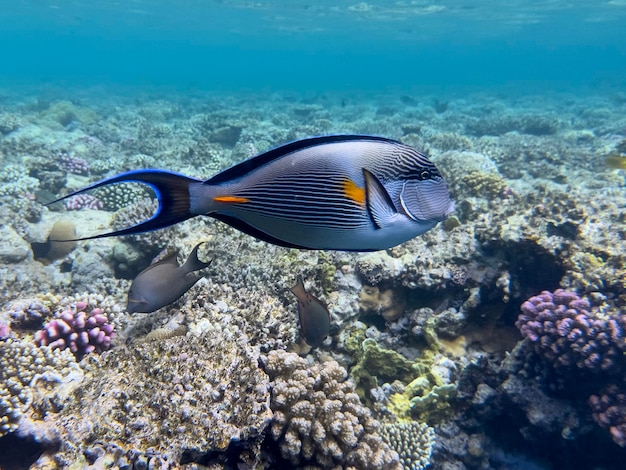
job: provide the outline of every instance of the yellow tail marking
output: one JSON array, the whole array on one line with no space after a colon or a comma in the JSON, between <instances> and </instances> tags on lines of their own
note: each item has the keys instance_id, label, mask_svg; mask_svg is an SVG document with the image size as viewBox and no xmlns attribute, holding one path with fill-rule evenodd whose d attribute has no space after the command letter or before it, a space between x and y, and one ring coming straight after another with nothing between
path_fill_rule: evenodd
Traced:
<instances>
[{"instance_id":1,"label":"yellow tail marking","mask_svg":"<svg viewBox=\"0 0 626 470\"><path fill-rule=\"evenodd\" d=\"M365 188L358 187L356 183L350 179L346 179L343 183L343 191L345 196L349 199L353 201L362 206L366 205L365 204Z\"/></svg>"},{"instance_id":2,"label":"yellow tail marking","mask_svg":"<svg viewBox=\"0 0 626 470\"><path fill-rule=\"evenodd\" d=\"M215 202L234 203L245 203L249 202L249 199L244 197L230 196L218 196L213 198Z\"/></svg>"}]
</instances>

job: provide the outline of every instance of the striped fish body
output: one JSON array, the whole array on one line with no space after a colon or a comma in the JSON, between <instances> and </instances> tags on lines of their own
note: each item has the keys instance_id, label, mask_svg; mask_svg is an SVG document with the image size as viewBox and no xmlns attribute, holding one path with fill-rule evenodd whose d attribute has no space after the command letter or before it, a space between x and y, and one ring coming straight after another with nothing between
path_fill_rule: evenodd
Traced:
<instances>
[{"instance_id":1,"label":"striped fish body","mask_svg":"<svg viewBox=\"0 0 626 470\"><path fill-rule=\"evenodd\" d=\"M262 239L280 245L304 248L366 251L389 248L423 233L445 218L452 208L446 185L435 166L423 155L412 148L391 140L360 137L343 140L312 142L318 144L300 148L264 163L243 174L229 170L193 188L192 195L192 212L212 215Z\"/></svg>"},{"instance_id":2,"label":"striped fish body","mask_svg":"<svg viewBox=\"0 0 626 470\"><path fill-rule=\"evenodd\" d=\"M390 248L425 232L442 220L453 210L447 187L440 173L427 157L410 147L389 139L367 136L327 136L302 140L279 147L240 163L203 182L161 170L140 170L122 174L94 184L74 194L110 184L124 182L143 182L153 187L159 200L159 209L152 219L133 227L101 236L121 235L157 229L197 215L209 215L262 240L286 247L356 251L370 251Z\"/></svg>"}]
</instances>

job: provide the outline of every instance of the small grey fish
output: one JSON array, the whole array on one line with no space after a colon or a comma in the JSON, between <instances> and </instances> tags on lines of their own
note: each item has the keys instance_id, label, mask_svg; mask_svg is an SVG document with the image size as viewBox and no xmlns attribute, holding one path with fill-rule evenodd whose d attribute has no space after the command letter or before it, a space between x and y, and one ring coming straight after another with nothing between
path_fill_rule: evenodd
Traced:
<instances>
[{"instance_id":1,"label":"small grey fish","mask_svg":"<svg viewBox=\"0 0 626 470\"><path fill-rule=\"evenodd\" d=\"M138 312L145 313L154 312L160 308L170 304L177 300L195 284L202 277L191 273L209 266L212 260L204 263L198 259L197 252L202 242L195 246L185 263L181 266L178 265L176 253L172 253L139 273L132 283L128 295L127 312L132 313Z\"/></svg>"},{"instance_id":2,"label":"small grey fish","mask_svg":"<svg viewBox=\"0 0 626 470\"><path fill-rule=\"evenodd\" d=\"M302 276L298 276L296 285L290 289L298 299L298 309L301 328L301 335L305 342L312 347L316 347L320 345L329 334L330 326L330 315L328 309L321 301L305 290Z\"/></svg>"},{"instance_id":3,"label":"small grey fish","mask_svg":"<svg viewBox=\"0 0 626 470\"><path fill-rule=\"evenodd\" d=\"M221 172L205 181L166 171L150 169L130 171L98 182L63 197L54 202L101 187L119 183L139 182L148 185L155 191L159 206L152 218L131 227L104 234L80 238L84 239L133 234L162 228L199 215L211 216L261 240L285 247L355 251L372 251L390 248L425 232L447 217L454 209L446 184L440 172L424 154L399 142L375 136L337 135L310 138L290 143L256 156Z\"/></svg>"}]
</instances>

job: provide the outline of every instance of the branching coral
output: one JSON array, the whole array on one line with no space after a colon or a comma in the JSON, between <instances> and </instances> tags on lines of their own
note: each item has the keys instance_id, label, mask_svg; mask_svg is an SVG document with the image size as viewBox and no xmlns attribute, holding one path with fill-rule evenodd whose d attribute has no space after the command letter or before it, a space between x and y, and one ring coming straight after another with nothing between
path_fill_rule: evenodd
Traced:
<instances>
[{"instance_id":1,"label":"branching coral","mask_svg":"<svg viewBox=\"0 0 626 470\"><path fill-rule=\"evenodd\" d=\"M587 299L579 297L576 293L558 289L553 293L545 291L523 303L521 307L522 312L517 320L516 324L523 336L533 343L535 350L549 361L557 368L577 368L595 372L616 372L622 369L624 365L623 359L626 346L624 339L624 331L626 320L619 313L601 314L593 308Z\"/></svg>"},{"instance_id":2,"label":"branching coral","mask_svg":"<svg viewBox=\"0 0 626 470\"><path fill-rule=\"evenodd\" d=\"M381 434L384 440L399 454L401 463L405 470L422 470L429 466L432 449L435 443L435 433L433 429L424 423L413 421L408 422L396 423L386 423L381 426Z\"/></svg>"},{"instance_id":3,"label":"branching coral","mask_svg":"<svg viewBox=\"0 0 626 470\"><path fill-rule=\"evenodd\" d=\"M271 402L274 418L270 428L272 437L278 442L282 456L293 465L312 465L322 468L384 469L399 468L398 455L385 444L378 433L380 424L371 416L370 410L362 405L351 381L347 379L347 371L334 361L321 364L310 364L296 354L277 350L269 353L265 362L265 368L271 379L273 387Z\"/></svg>"}]
</instances>

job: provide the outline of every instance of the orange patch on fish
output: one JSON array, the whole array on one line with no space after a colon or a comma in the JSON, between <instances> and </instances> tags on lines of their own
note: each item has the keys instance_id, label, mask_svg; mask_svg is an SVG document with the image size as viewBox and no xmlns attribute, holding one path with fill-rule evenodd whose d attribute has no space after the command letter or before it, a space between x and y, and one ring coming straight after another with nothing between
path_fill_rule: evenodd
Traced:
<instances>
[{"instance_id":1,"label":"orange patch on fish","mask_svg":"<svg viewBox=\"0 0 626 470\"><path fill-rule=\"evenodd\" d=\"M353 180L347 179L342 183L344 195L349 199L353 201L362 206L366 205L365 204L365 188L359 187Z\"/></svg>"},{"instance_id":2,"label":"orange patch on fish","mask_svg":"<svg viewBox=\"0 0 626 470\"><path fill-rule=\"evenodd\" d=\"M214 198L215 203L216 202L235 203L245 203L250 202L248 198L233 196L218 196Z\"/></svg>"}]
</instances>

